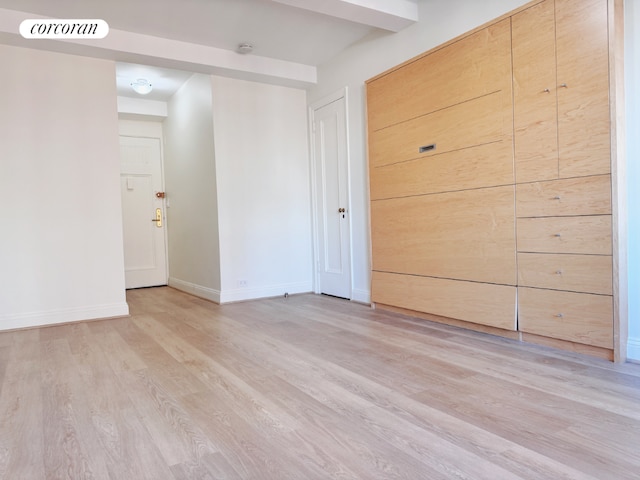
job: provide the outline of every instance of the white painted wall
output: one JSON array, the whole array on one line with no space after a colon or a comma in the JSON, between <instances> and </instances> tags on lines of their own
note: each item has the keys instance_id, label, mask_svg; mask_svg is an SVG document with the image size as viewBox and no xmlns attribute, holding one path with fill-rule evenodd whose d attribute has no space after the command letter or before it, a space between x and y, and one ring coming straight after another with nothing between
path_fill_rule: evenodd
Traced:
<instances>
[{"instance_id":1,"label":"white painted wall","mask_svg":"<svg viewBox=\"0 0 640 480\"><path fill-rule=\"evenodd\" d=\"M163 124L165 141L164 154L165 188L167 197L167 217L169 276L169 285L216 302L220 302L220 257L218 223L218 210L211 87L210 76L194 74L168 102L168 115Z\"/></svg>"},{"instance_id":2,"label":"white painted wall","mask_svg":"<svg viewBox=\"0 0 640 480\"><path fill-rule=\"evenodd\" d=\"M211 81L213 92L213 112L220 233L220 252L222 287L221 297L223 302L312 291L312 257L309 164L307 137L306 92L302 90L214 76Z\"/></svg>"},{"instance_id":3,"label":"white painted wall","mask_svg":"<svg viewBox=\"0 0 640 480\"><path fill-rule=\"evenodd\" d=\"M115 62L0 45L2 105L0 109L0 249L0 330L129 314L125 296L119 172L118 122L116 117Z\"/></svg>"},{"instance_id":4,"label":"white painted wall","mask_svg":"<svg viewBox=\"0 0 640 480\"><path fill-rule=\"evenodd\" d=\"M637 28L640 24L640 4L635 0L625 0L625 77L627 150L628 212L629 217L628 226L628 259L629 325L628 358L640 362L640 184L640 33Z\"/></svg>"},{"instance_id":5,"label":"white painted wall","mask_svg":"<svg viewBox=\"0 0 640 480\"><path fill-rule=\"evenodd\" d=\"M119 117L122 119L133 119L131 120L142 119L162 122L167 116L167 103L163 101L159 101L118 96L117 101Z\"/></svg>"},{"instance_id":6,"label":"white painted wall","mask_svg":"<svg viewBox=\"0 0 640 480\"><path fill-rule=\"evenodd\" d=\"M371 35L348 49L331 61L318 68L318 84L309 90L307 101L311 104L347 86L349 90L348 114L349 118L351 181L350 189L353 236L353 276L354 296L363 301L370 301L370 259L368 174L366 155L365 95L364 81L396 65L525 4L529 0L430 0L419 2L419 22L396 34L379 33Z\"/></svg>"},{"instance_id":7,"label":"white painted wall","mask_svg":"<svg viewBox=\"0 0 640 480\"><path fill-rule=\"evenodd\" d=\"M148 120L133 120L120 117L118 124L119 128L119 134L126 136L133 136L151 138L156 138L160 139L162 145L164 143L163 136L163 126L160 121Z\"/></svg>"}]
</instances>

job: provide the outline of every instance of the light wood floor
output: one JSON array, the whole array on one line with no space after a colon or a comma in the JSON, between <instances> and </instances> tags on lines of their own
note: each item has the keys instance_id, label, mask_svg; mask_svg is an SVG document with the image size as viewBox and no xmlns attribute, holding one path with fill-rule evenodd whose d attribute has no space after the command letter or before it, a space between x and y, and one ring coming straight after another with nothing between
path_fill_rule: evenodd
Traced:
<instances>
[{"instance_id":1,"label":"light wood floor","mask_svg":"<svg viewBox=\"0 0 640 480\"><path fill-rule=\"evenodd\" d=\"M615 480L640 478L640 365L619 365L387 313L329 297L306 295L219 306L164 287L128 292L132 317L0 333L0 479L59 479L311 479L592 479Z\"/></svg>"}]
</instances>

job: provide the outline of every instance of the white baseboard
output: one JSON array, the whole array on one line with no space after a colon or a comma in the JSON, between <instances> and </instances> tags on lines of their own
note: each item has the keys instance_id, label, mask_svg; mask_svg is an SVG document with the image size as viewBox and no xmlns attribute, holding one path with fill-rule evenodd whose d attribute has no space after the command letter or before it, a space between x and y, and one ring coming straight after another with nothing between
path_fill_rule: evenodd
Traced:
<instances>
[{"instance_id":1,"label":"white baseboard","mask_svg":"<svg viewBox=\"0 0 640 480\"><path fill-rule=\"evenodd\" d=\"M304 282L284 284L252 288L240 288L224 290L221 293L221 299L220 303L226 303L250 300L262 298L282 296L286 293L291 294L308 293L312 292L313 287L312 282Z\"/></svg>"},{"instance_id":2,"label":"white baseboard","mask_svg":"<svg viewBox=\"0 0 640 480\"><path fill-rule=\"evenodd\" d=\"M627 359L636 362L640 362L640 338L635 338L629 337L627 344Z\"/></svg>"},{"instance_id":3,"label":"white baseboard","mask_svg":"<svg viewBox=\"0 0 640 480\"><path fill-rule=\"evenodd\" d=\"M129 316L129 308L127 302L123 303L87 306L17 314L0 314L0 330L10 330L52 325L106 318Z\"/></svg>"},{"instance_id":4,"label":"white baseboard","mask_svg":"<svg viewBox=\"0 0 640 480\"><path fill-rule=\"evenodd\" d=\"M369 305L371 304L371 296L370 291L366 290L353 289L352 292L352 301Z\"/></svg>"},{"instance_id":5,"label":"white baseboard","mask_svg":"<svg viewBox=\"0 0 640 480\"><path fill-rule=\"evenodd\" d=\"M219 304L221 303L221 291L202 286L189 282L172 277L169 277L168 284L175 289L212 301Z\"/></svg>"}]
</instances>

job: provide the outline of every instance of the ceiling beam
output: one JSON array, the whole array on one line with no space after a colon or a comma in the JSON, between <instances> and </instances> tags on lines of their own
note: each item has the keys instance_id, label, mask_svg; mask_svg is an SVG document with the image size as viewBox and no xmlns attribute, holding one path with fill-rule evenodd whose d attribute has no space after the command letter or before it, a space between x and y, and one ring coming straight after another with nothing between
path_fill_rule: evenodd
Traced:
<instances>
[{"instance_id":1,"label":"ceiling beam","mask_svg":"<svg viewBox=\"0 0 640 480\"><path fill-rule=\"evenodd\" d=\"M0 8L0 43L17 46L114 60L223 76L300 88L305 88L317 83L317 69L313 66L255 55L243 55L234 51L114 29L110 29L108 35L102 39L65 40L25 39L19 33L19 26L22 20L29 18L46 18L38 15Z\"/></svg>"},{"instance_id":2,"label":"ceiling beam","mask_svg":"<svg viewBox=\"0 0 640 480\"><path fill-rule=\"evenodd\" d=\"M418 8L416 0L286 0L271 0L279 3L284 4L362 24L394 32L399 31L418 21Z\"/></svg>"}]
</instances>

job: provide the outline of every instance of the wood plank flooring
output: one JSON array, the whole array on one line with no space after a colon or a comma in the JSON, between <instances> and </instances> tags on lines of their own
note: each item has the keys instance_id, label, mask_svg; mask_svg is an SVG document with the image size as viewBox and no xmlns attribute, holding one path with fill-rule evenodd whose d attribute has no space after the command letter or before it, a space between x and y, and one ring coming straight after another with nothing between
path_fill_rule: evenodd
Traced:
<instances>
[{"instance_id":1,"label":"wood plank flooring","mask_svg":"<svg viewBox=\"0 0 640 480\"><path fill-rule=\"evenodd\" d=\"M219 306L166 287L127 292L132 317L0 333L0 479L115 479L120 480L247 479L254 480L359 479L460 479L619 480L640 478L640 366L617 364L415 319L324 296L304 295Z\"/></svg>"}]
</instances>

